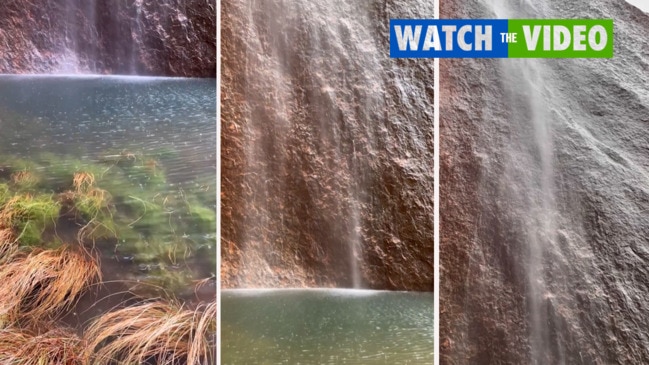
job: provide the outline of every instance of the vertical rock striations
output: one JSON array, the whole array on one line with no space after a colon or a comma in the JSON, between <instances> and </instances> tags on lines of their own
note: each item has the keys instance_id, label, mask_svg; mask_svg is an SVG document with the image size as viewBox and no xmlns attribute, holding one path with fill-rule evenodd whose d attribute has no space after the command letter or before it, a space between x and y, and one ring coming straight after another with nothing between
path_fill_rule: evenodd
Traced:
<instances>
[{"instance_id":1,"label":"vertical rock striations","mask_svg":"<svg viewBox=\"0 0 649 365\"><path fill-rule=\"evenodd\" d=\"M166 0L162 1L144 0L109 1L87 0L8 0L0 10L0 73L84 73L211 77L216 76L216 0Z\"/></svg>"},{"instance_id":2,"label":"vertical rock striations","mask_svg":"<svg viewBox=\"0 0 649 365\"><path fill-rule=\"evenodd\" d=\"M222 169L223 206L222 276L225 287L281 287L330 286L433 290L433 60L389 60L388 22L390 17L432 16L433 3L426 1L399 2L385 1L324 3L312 0L263 2L238 0L223 1Z\"/></svg>"},{"instance_id":3,"label":"vertical rock striations","mask_svg":"<svg viewBox=\"0 0 649 365\"><path fill-rule=\"evenodd\" d=\"M441 350L442 364L649 364L649 337L645 330L649 322L648 220L649 202L647 143L649 60L647 35L649 17L625 2L612 0L571 2L500 0L441 1L441 18L615 18L615 55L613 59L535 60L442 60L441 65L441 192L441 293Z\"/></svg>"}]
</instances>

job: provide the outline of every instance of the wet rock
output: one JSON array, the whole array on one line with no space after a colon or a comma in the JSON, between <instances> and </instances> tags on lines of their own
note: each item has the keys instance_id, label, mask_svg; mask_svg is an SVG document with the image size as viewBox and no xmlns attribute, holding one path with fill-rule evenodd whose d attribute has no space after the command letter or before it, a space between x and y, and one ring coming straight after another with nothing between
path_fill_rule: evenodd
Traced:
<instances>
[{"instance_id":1,"label":"wet rock","mask_svg":"<svg viewBox=\"0 0 649 365\"><path fill-rule=\"evenodd\" d=\"M92 73L203 77L216 77L216 0L210 0L132 0L111 2L91 0L44 0L40 1L9 1L0 8L0 51L3 56L0 60L0 73Z\"/></svg>"},{"instance_id":2,"label":"wet rock","mask_svg":"<svg viewBox=\"0 0 649 365\"><path fill-rule=\"evenodd\" d=\"M514 60L442 60L440 72L441 178L440 192L441 252L440 332L452 346L441 346L441 364L641 364L649 362L649 339L646 334L649 289L644 248L649 246L646 210L649 206L646 184L649 101L643 94L649 79L646 51L642 56L635 50L648 47L646 37L649 18L623 1L603 1L595 5L587 1L574 1L569 4L547 1L533 2L464 0L440 3L442 18L491 18L497 11L510 10L509 18L596 18L604 12L616 21L616 46L614 60L537 60L519 63ZM542 76L537 84L529 88L523 80L536 70ZM543 166L540 149L547 148L551 141L550 168ZM551 174L551 197L544 193L540 182ZM540 142L535 130L546 125L550 133Z\"/></svg>"},{"instance_id":3,"label":"wet rock","mask_svg":"<svg viewBox=\"0 0 649 365\"><path fill-rule=\"evenodd\" d=\"M387 289L433 290L433 111L432 86L433 64L431 60L391 60L387 51L389 35L387 26L389 18L433 15L433 2L420 2L416 8L398 1L372 1L340 3L335 6L313 0L261 2L230 0L222 2L223 17L222 162L222 275L224 287L253 287L358 286Z\"/></svg>"}]
</instances>

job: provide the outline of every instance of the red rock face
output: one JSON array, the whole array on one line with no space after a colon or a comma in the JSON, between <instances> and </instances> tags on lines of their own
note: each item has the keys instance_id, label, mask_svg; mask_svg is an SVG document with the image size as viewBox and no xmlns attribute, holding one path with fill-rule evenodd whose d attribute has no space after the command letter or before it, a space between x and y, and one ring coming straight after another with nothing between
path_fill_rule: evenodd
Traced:
<instances>
[{"instance_id":1,"label":"red rock face","mask_svg":"<svg viewBox=\"0 0 649 365\"><path fill-rule=\"evenodd\" d=\"M0 10L0 73L80 73L125 74L196 77L216 77L216 0L169 0L165 1L135 0L108 2L104 1L66 0L38 1L8 1Z\"/></svg>"},{"instance_id":2,"label":"red rock face","mask_svg":"<svg viewBox=\"0 0 649 365\"><path fill-rule=\"evenodd\" d=\"M274 1L264 2L229 0L223 2L222 171L222 275L224 287L353 287L355 281L365 288L433 290L433 133L432 60L390 60L388 52L388 18L412 16L412 7L397 1L341 2L336 5L318 1ZM432 1L415 12L432 11Z\"/></svg>"}]
</instances>

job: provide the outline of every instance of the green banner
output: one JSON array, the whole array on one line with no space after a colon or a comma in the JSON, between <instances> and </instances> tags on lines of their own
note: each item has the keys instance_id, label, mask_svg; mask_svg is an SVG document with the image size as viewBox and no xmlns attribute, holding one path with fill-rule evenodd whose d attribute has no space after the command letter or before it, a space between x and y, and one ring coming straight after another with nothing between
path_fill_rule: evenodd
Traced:
<instances>
[{"instance_id":1,"label":"green banner","mask_svg":"<svg viewBox=\"0 0 649 365\"><path fill-rule=\"evenodd\" d=\"M612 58L614 37L612 19L508 19L508 26L509 37L508 42L508 58Z\"/></svg>"}]
</instances>

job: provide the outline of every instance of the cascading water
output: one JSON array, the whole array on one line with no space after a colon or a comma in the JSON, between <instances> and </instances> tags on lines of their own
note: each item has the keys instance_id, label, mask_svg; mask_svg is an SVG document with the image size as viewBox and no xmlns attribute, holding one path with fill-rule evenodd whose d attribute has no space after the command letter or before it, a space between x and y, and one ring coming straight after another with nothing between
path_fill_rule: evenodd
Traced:
<instances>
[{"instance_id":1,"label":"cascading water","mask_svg":"<svg viewBox=\"0 0 649 365\"><path fill-rule=\"evenodd\" d=\"M185 7L185 0L151 1L48 0L44 1L5 1L0 8L0 190L0 241L2 261L0 281L3 341L19 341L0 348L1 363L28 362L35 358L42 364L85 362L146 363L162 361L191 364L215 364L216 338L217 183L216 178L216 80L204 77L215 75L216 0L193 2ZM155 332L139 325L144 317L155 326ZM106 322L129 330L109 333Z\"/></svg>"},{"instance_id":2,"label":"cascading water","mask_svg":"<svg viewBox=\"0 0 649 365\"><path fill-rule=\"evenodd\" d=\"M544 262L545 248L556 243L556 217L558 213L555 205L553 160L554 158L552 128L553 121L549 109L552 104L552 97L545 94L548 87L545 83L544 66L541 60L532 59L514 60L505 59L498 62L503 76L502 84L510 110L509 122L521 129L518 133L523 136L525 128L531 130L530 139L511 140L511 149L506 153L510 166L503 175L500 184L507 187L513 181L519 181L523 189L513 189L509 199L521 202L524 206L524 216L527 221L523 222L527 244L525 261L527 282L526 305L529 315L529 332L532 363L537 364L544 364L548 362L547 354L551 353L550 343L551 339L548 327L549 320L544 302L551 300L552 295L546 287L544 276ZM507 0L499 0L490 2L484 2L485 6L492 8L498 19L521 18L517 10L524 6L533 11L537 11L531 2L519 2L513 10ZM527 166L526 171L521 171L520 166ZM557 361L562 364L560 352Z\"/></svg>"},{"instance_id":3,"label":"cascading water","mask_svg":"<svg viewBox=\"0 0 649 365\"><path fill-rule=\"evenodd\" d=\"M233 17L224 21L224 172L224 278L227 286L328 286L396 288L432 287L432 145L432 100L427 79L415 75L432 75L432 63L397 62L388 58L387 18L413 9L379 2L330 4L312 0L271 2L233 1L224 3L224 13ZM419 12L432 11L432 4L420 4ZM430 278L430 281L412 280L413 276Z\"/></svg>"},{"instance_id":4,"label":"cascading water","mask_svg":"<svg viewBox=\"0 0 649 365\"><path fill-rule=\"evenodd\" d=\"M454 60L441 62L441 214L441 336L443 362L457 364L521 363L528 364L576 364L645 363L649 360L646 315L649 292L646 279L647 239L646 209L649 203L647 184L646 129L649 96L646 91L649 61L645 49L649 16L625 2L608 1L540 2L467 0L453 3L441 2L441 18L613 18L615 22L615 55L613 59L537 60Z\"/></svg>"},{"instance_id":5,"label":"cascading water","mask_svg":"<svg viewBox=\"0 0 649 365\"><path fill-rule=\"evenodd\" d=\"M430 290L432 286L432 129L432 62L403 62L389 59L387 21L391 17L432 14L432 2L409 4L378 1L330 4L313 0L264 2L263 1L224 1L224 65L223 138L224 214L223 277L227 287L278 287L330 286Z\"/></svg>"},{"instance_id":6,"label":"cascading water","mask_svg":"<svg viewBox=\"0 0 649 365\"><path fill-rule=\"evenodd\" d=\"M222 307L222 360L227 363L305 363L332 364L433 363L433 305L431 293L388 292L375 289L430 291L433 286L433 129L432 60L390 60L388 22L391 17L433 16L433 2L373 1L324 2L319 0L279 1L229 0L223 2L222 49L223 60L222 99L222 214L221 277L224 289Z\"/></svg>"},{"instance_id":7,"label":"cascading water","mask_svg":"<svg viewBox=\"0 0 649 365\"><path fill-rule=\"evenodd\" d=\"M44 1L12 1L5 3L0 11L0 51L4 56L0 61L0 73L114 74L216 77L216 0L200 1L178 0L159 1L147 0L130 0L111 2L92 0L48 0Z\"/></svg>"}]
</instances>

